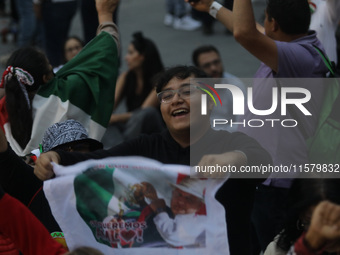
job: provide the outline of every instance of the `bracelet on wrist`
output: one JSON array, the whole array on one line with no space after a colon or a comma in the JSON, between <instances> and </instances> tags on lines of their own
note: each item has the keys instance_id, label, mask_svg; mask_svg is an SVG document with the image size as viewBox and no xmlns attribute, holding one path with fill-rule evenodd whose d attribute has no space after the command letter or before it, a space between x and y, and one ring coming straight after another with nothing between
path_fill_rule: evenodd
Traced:
<instances>
[{"instance_id":1,"label":"bracelet on wrist","mask_svg":"<svg viewBox=\"0 0 340 255\"><path fill-rule=\"evenodd\" d=\"M215 1L211 4L209 11L209 14L216 19L217 13L222 7L223 6L219 3Z\"/></svg>"}]
</instances>

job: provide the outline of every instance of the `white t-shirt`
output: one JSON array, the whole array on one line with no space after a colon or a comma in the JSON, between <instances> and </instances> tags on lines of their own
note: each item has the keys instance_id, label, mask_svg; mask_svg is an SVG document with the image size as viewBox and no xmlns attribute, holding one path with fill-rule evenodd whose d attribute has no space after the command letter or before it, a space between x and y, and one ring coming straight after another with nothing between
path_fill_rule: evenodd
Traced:
<instances>
[{"instance_id":1,"label":"white t-shirt","mask_svg":"<svg viewBox=\"0 0 340 255\"><path fill-rule=\"evenodd\" d=\"M331 61L337 62L336 42L335 33L338 24L340 20L340 0L312 0L311 3L315 5L316 8L314 13L312 14L311 19L310 29L315 30L318 38L321 42L325 49L326 53Z\"/></svg>"}]
</instances>

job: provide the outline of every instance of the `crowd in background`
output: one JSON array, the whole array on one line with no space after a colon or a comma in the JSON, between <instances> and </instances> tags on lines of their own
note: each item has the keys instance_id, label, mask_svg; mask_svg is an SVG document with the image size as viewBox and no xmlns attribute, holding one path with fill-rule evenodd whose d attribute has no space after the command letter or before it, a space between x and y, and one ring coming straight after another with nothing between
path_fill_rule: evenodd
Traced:
<instances>
[{"instance_id":1,"label":"crowd in background","mask_svg":"<svg viewBox=\"0 0 340 255\"><path fill-rule=\"evenodd\" d=\"M0 191L1 218L0 225L0 254L35 254L39 248L52 249L55 254L98 254L90 248L66 253L67 247L55 243L47 232L62 231L54 220L42 191L42 181L53 177L50 161L67 165L92 158L134 155L146 156L169 164L190 164L188 149L196 150L207 134L215 138L224 135L218 142L223 153L216 156L198 154L196 163L216 162L238 166L263 164L284 165L309 163L304 134L298 129L272 128L228 127L211 131L210 127L197 122L200 128L191 138L189 120L190 100L198 92L189 83L190 78L217 78L232 84L245 95L247 85L229 72L213 42L214 24L217 19L240 45L262 62L254 78L325 78L330 70L314 47L322 50L339 70L339 39L340 5L338 1L268 0L263 27L256 23L251 6L253 1L243 0L226 1L222 4L208 0L196 2L177 0L166 0L163 24L178 30L188 31L188 41L192 31L202 28L203 34L211 36L211 44L192 48L192 67L179 62L177 67L167 67L155 42L141 31L135 31L130 42L120 41L117 19L119 8L119 0L70 0L66 1L14 0L0 2L0 15L5 15L5 3L11 3L11 17L14 25L2 32L2 42L6 44L6 33L15 32L16 50L8 56L1 82L0 121L0 162L6 169L2 167ZM286 178L274 175L262 179L229 179L216 194L216 199L225 207L230 254L339 254L340 250L340 179L301 179L293 174ZM311 83L303 85L313 93L309 107L313 117L305 119L307 136L313 136L326 89ZM264 109L269 109L271 96L262 83L254 81L254 106ZM34 239L23 241L24 232L19 234L11 229L35 221L34 229L47 240L43 245ZM212 108L208 118L221 115L233 121L240 121L232 114L233 98L231 93L221 94L226 110L221 113ZM78 7L81 11L84 38L70 35L70 25ZM29 157L26 164L21 158L38 147L42 140L42 153L34 170ZM14 226L8 226L8 212L2 209L7 207L26 216ZM39 199L43 206L30 206L33 199ZM248 110L245 119L259 118ZM271 88L281 86L270 81L265 84ZM29 183L20 181L19 175L25 175ZM126 71L120 68L122 60L126 63ZM38 242L31 248L26 242ZM121 52L122 42L128 51ZM280 118L275 111L270 117ZM215 149L205 148L213 154ZM156 207L152 213L160 213Z\"/></svg>"}]
</instances>

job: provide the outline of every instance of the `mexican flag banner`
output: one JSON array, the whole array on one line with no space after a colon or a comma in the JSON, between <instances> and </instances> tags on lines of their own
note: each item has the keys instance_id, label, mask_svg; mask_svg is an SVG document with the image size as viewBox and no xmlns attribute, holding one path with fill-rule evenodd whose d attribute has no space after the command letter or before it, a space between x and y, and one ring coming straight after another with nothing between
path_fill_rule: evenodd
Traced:
<instances>
[{"instance_id":1,"label":"mexican flag banner","mask_svg":"<svg viewBox=\"0 0 340 255\"><path fill-rule=\"evenodd\" d=\"M181 254L186 255L229 254L224 207L215 200L215 193L225 180L221 179L208 179L190 178L190 167L179 165L165 165L157 161L141 157L113 157L100 160L88 160L69 167L53 166L57 177L44 182L44 191L54 216L63 231L68 246L71 250L80 246L91 246L101 251L105 254L126 255L150 255L155 254L170 255Z\"/></svg>"},{"instance_id":2,"label":"mexican flag banner","mask_svg":"<svg viewBox=\"0 0 340 255\"><path fill-rule=\"evenodd\" d=\"M12 136L10 126L8 122L3 125L7 138L13 149L18 155L25 155L37 148L41 142L44 133L50 125L69 119L75 119L82 123L87 130L90 138L100 140L104 134L113 109L116 79L118 74L118 51L116 43L112 35L106 32L102 32L85 46L80 53L61 68L50 82L40 87L33 101L33 115L34 119L31 137L30 141L25 148L21 148Z\"/></svg>"}]
</instances>

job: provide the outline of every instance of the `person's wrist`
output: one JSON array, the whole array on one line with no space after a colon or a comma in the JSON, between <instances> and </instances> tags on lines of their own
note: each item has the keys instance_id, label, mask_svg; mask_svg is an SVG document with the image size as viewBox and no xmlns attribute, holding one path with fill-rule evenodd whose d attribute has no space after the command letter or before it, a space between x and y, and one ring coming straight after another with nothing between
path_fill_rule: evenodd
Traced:
<instances>
[{"instance_id":1,"label":"person's wrist","mask_svg":"<svg viewBox=\"0 0 340 255\"><path fill-rule=\"evenodd\" d=\"M223 6L219 3L215 1L213 1L210 6L209 9L209 14L216 19L217 15L217 13L222 7Z\"/></svg>"},{"instance_id":2,"label":"person's wrist","mask_svg":"<svg viewBox=\"0 0 340 255\"><path fill-rule=\"evenodd\" d=\"M98 16L99 24L101 24L107 22L112 22L112 13L107 12L103 12L99 14L98 12Z\"/></svg>"},{"instance_id":3,"label":"person's wrist","mask_svg":"<svg viewBox=\"0 0 340 255\"><path fill-rule=\"evenodd\" d=\"M313 231L313 234L312 231L307 231L307 232L305 235L303 240L306 246L313 251L317 251L321 250L324 246L326 241L324 240L323 239L317 232Z\"/></svg>"}]
</instances>

